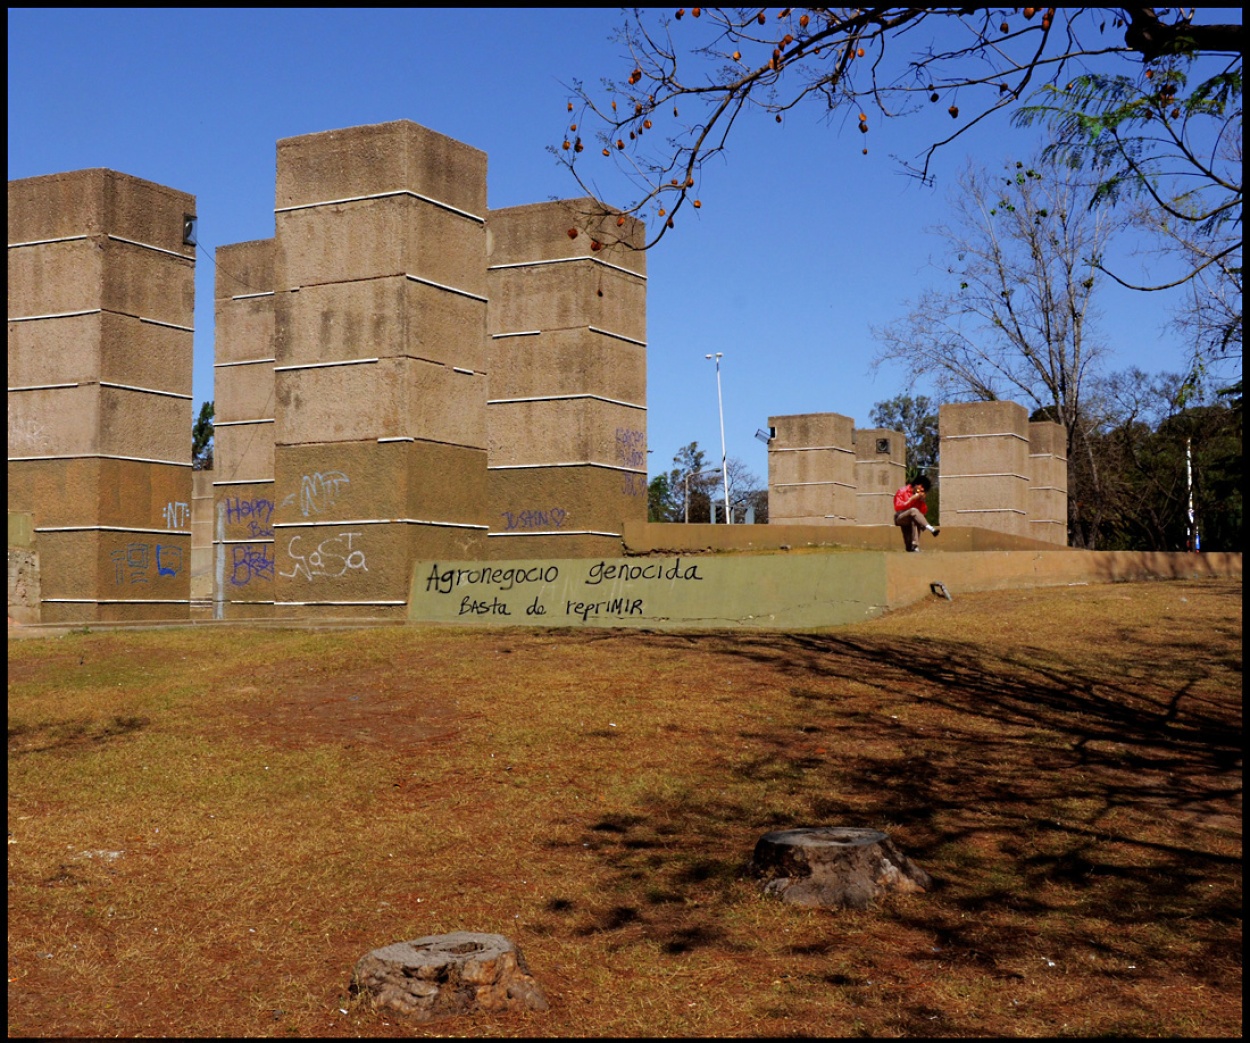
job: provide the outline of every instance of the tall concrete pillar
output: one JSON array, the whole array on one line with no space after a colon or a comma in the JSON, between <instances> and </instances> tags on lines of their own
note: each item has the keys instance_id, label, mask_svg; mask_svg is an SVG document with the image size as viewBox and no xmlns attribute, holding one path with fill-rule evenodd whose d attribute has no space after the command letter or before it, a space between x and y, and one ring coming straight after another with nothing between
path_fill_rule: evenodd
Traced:
<instances>
[{"instance_id":1,"label":"tall concrete pillar","mask_svg":"<svg viewBox=\"0 0 1250 1043\"><path fill-rule=\"evenodd\" d=\"M623 520L647 520L646 411L646 256L641 250L644 226L630 218L620 227L614 218L588 218L597 205L591 200L572 200L495 210L488 214L489 269L490 393L487 410L489 442L489 554L493 559L619 555Z\"/></svg>"},{"instance_id":2,"label":"tall concrete pillar","mask_svg":"<svg viewBox=\"0 0 1250 1043\"><path fill-rule=\"evenodd\" d=\"M1028 536L1062 546L1067 546L1067 446L1066 431L1062 424L1048 421L1029 422L1030 451L1029 455Z\"/></svg>"},{"instance_id":3,"label":"tall concrete pillar","mask_svg":"<svg viewBox=\"0 0 1250 1043\"><path fill-rule=\"evenodd\" d=\"M1030 472L1030 447L1028 414L1022 405L1005 401L944 404L939 409L941 515L949 526L969 526L1021 536L1029 536L1028 523Z\"/></svg>"},{"instance_id":4,"label":"tall concrete pillar","mask_svg":"<svg viewBox=\"0 0 1250 1043\"><path fill-rule=\"evenodd\" d=\"M110 170L91 169L8 182L8 202L9 510L32 514L41 568L41 617L46 623L189 618L193 321L195 252L187 222L195 213L195 196Z\"/></svg>"},{"instance_id":5,"label":"tall concrete pillar","mask_svg":"<svg viewBox=\"0 0 1250 1043\"><path fill-rule=\"evenodd\" d=\"M892 525L894 516L893 499L895 491L906 483L906 454L905 437L901 432L874 428L854 430L855 449L856 525Z\"/></svg>"},{"instance_id":6,"label":"tall concrete pillar","mask_svg":"<svg viewBox=\"0 0 1250 1043\"><path fill-rule=\"evenodd\" d=\"M848 525L856 522L857 505L855 468L854 425L852 418L833 413L820 413L770 417L769 422L775 433L768 446L769 476L769 523Z\"/></svg>"},{"instance_id":7,"label":"tall concrete pillar","mask_svg":"<svg viewBox=\"0 0 1250 1043\"><path fill-rule=\"evenodd\" d=\"M400 121L284 139L278 142L275 271L275 599L277 615L404 617L413 562L420 559L481 557L486 533L486 154L409 121Z\"/></svg>"},{"instance_id":8,"label":"tall concrete pillar","mask_svg":"<svg viewBox=\"0 0 1250 1043\"><path fill-rule=\"evenodd\" d=\"M275 391L275 240L267 239L219 247L216 253L214 401L215 405L212 534L213 617L219 619L271 617L275 609L275 546L274 529L276 400Z\"/></svg>"},{"instance_id":9,"label":"tall concrete pillar","mask_svg":"<svg viewBox=\"0 0 1250 1043\"><path fill-rule=\"evenodd\" d=\"M213 521L214 515L213 470L193 471L193 486L191 506L191 545L190 614L192 619L211 619L213 615L214 569L214 536Z\"/></svg>"}]
</instances>

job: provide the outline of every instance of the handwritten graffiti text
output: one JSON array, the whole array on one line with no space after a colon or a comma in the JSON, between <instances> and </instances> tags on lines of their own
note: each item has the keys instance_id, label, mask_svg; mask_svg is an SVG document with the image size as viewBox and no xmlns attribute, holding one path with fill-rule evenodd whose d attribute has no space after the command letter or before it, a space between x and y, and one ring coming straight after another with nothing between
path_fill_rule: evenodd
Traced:
<instances>
[{"instance_id":1,"label":"handwritten graffiti text","mask_svg":"<svg viewBox=\"0 0 1250 1043\"><path fill-rule=\"evenodd\" d=\"M355 532L345 532L320 542L315 549L306 554L297 550L297 544L301 544L305 537L297 535L291 538L287 552L293 563L292 571L278 574L288 578L300 576L310 581L317 577L336 578L343 576L350 570L368 571L364 552L358 547L353 547L352 540L362 534Z\"/></svg>"},{"instance_id":2,"label":"handwritten graffiti text","mask_svg":"<svg viewBox=\"0 0 1250 1043\"><path fill-rule=\"evenodd\" d=\"M540 529L558 529L562 528L567 517L566 509L554 507L547 510L527 510L516 512L505 511L500 513L505 522L504 531Z\"/></svg>"},{"instance_id":3,"label":"handwritten graffiti text","mask_svg":"<svg viewBox=\"0 0 1250 1043\"><path fill-rule=\"evenodd\" d=\"M231 546L232 555L230 581L233 586L245 586L253 580L272 581L274 577L275 564L270 554L269 545L259 545L245 544Z\"/></svg>"}]
</instances>

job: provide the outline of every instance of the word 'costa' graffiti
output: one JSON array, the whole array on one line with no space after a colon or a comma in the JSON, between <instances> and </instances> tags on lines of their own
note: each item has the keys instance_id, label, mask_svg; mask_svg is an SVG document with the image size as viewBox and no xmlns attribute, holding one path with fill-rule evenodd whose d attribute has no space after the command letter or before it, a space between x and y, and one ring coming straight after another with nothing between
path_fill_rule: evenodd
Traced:
<instances>
[{"instance_id":1,"label":"word 'costa' graffiti","mask_svg":"<svg viewBox=\"0 0 1250 1043\"><path fill-rule=\"evenodd\" d=\"M145 584L149 582L149 569L155 563L157 578L176 576L183 568L182 547L134 542L121 549L110 552L110 558L115 568L115 584L120 585L126 582L133 584Z\"/></svg>"},{"instance_id":2,"label":"word 'costa' graffiti","mask_svg":"<svg viewBox=\"0 0 1250 1043\"><path fill-rule=\"evenodd\" d=\"M245 586L255 579L271 582L274 578L275 564L268 545L243 544L230 547L232 555L230 581L233 586Z\"/></svg>"},{"instance_id":3,"label":"word 'costa' graffiti","mask_svg":"<svg viewBox=\"0 0 1250 1043\"><path fill-rule=\"evenodd\" d=\"M227 524L237 524L246 521L248 526L248 536L258 538L273 537L272 520L274 505L272 500L265 498L242 499L238 497L228 497L223 500Z\"/></svg>"},{"instance_id":4,"label":"word 'costa' graffiti","mask_svg":"<svg viewBox=\"0 0 1250 1043\"><path fill-rule=\"evenodd\" d=\"M297 551L296 545L302 543L304 537L299 535L293 536L288 544L287 553L293 563L292 571L278 574L285 578L302 577L310 581L317 577L334 578L342 577L350 570L368 571L364 552L358 547L353 547L352 540L362 534L356 532L345 532L321 541L316 548L305 554Z\"/></svg>"},{"instance_id":5,"label":"word 'costa' graffiti","mask_svg":"<svg viewBox=\"0 0 1250 1043\"><path fill-rule=\"evenodd\" d=\"M302 476L298 494L290 493L279 506L284 507L295 503L298 495L298 505L302 515L306 517L323 513L335 504L340 497L341 487L350 484L350 478L339 470Z\"/></svg>"},{"instance_id":6,"label":"word 'costa' graffiti","mask_svg":"<svg viewBox=\"0 0 1250 1043\"><path fill-rule=\"evenodd\" d=\"M505 523L503 531L546 529L561 529L567 517L567 512L564 508L554 507L547 510L527 510L516 512L500 511Z\"/></svg>"}]
</instances>

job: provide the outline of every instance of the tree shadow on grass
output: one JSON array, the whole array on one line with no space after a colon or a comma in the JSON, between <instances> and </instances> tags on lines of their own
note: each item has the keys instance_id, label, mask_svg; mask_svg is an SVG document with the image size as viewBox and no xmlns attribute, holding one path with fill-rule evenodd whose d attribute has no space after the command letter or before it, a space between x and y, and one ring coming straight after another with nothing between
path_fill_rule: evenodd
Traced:
<instances>
[{"instance_id":1,"label":"tree shadow on grass","mask_svg":"<svg viewBox=\"0 0 1250 1043\"><path fill-rule=\"evenodd\" d=\"M114 715L104 720L76 719L27 725L10 725L8 729L8 755L12 757L63 750L76 750L93 746L99 746L138 732L150 724L150 718L143 716Z\"/></svg>"},{"instance_id":2,"label":"tree shadow on grass","mask_svg":"<svg viewBox=\"0 0 1250 1043\"><path fill-rule=\"evenodd\" d=\"M1194 923L1211 927L1186 960L1216 979L1236 972L1222 934L1241 922L1240 815L1242 730L1239 686L1240 658L1227 646L1239 629L1233 620L1203 656L1184 635L1154 635L1150 645L1118 643L1091 663L1031 648L1004 655L972 642L817 634L647 635L645 643L693 651L692 668L711 679L732 677L739 690L744 676L781 693L771 722L754 721L741 733L747 752L723 765L727 783L717 791L652 802L644 814L591 827L592 847L614 875L615 905L583 923L588 929L610 931L643 928L670 953L728 943L715 913L744 898L742 872L756 838L765 831L802 825L856 825L887 829L940 883L935 893L886 913L929 933L949 958L980 962L1009 975L1013 959L1039 945L1039 923L1050 947L1067 944L1134 959L1141 931L1175 932L1196 939ZM635 914L626 921L612 912L621 898L647 888L685 895L687 903L628 901ZM744 784L765 785L774 798L753 807Z\"/></svg>"}]
</instances>

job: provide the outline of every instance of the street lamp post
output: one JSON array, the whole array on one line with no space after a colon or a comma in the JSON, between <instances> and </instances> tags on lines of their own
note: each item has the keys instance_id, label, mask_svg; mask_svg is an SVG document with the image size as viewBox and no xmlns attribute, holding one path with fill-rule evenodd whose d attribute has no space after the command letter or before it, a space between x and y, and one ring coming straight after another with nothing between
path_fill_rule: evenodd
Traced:
<instances>
[{"instance_id":1,"label":"street lamp post","mask_svg":"<svg viewBox=\"0 0 1250 1043\"><path fill-rule=\"evenodd\" d=\"M724 427L723 402L721 387L720 364L723 353L717 352L713 354L706 354L705 359L715 360L720 421L720 427L722 446L722 472L726 518L726 524L732 524L733 520L730 504L727 469L727 456Z\"/></svg>"}]
</instances>

